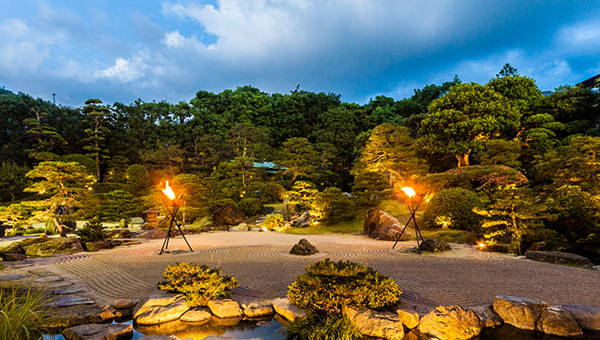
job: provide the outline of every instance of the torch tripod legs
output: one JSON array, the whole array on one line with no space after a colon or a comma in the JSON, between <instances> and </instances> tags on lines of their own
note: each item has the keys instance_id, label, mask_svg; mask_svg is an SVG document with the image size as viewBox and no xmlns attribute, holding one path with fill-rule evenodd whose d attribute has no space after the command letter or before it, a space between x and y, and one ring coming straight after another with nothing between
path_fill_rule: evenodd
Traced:
<instances>
[{"instance_id":1,"label":"torch tripod legs","mask_svg":"<svg viewBox=\"0 0 600 340\"><path fill-rule=\"evenodd\" d=\"M168 212L171 217L169 228L161 249L159 253L160 256L166 249L168 249L169 240L173 226L174 223L185 241L191 252L193 252L193 250L186 238L181 228L181 227L175 219L175 217L179 208L178 206L173 206L173 211L169 210L168 206L165 204L166 207Z\"/></svg>"},{"instance_id":2,"label":"torch tripod legs","mask_svg":"<svg viewBox=\"0 0 600 340\"><path fill-rule=\"evenodd\" d=\"M424 242L424 239L417 224L416 218L415 215L418 208L422 202L423 201L423 197L421 197L421 199L416 206L413 207L409 202L406 203L407 207L408 208L411 215L405 226L402 231L397 238L392 248L393 249L394 249L396 245L408 227L409 223L410 225L411 220L414 221L417 246L418 253L421 254L420 246L419 241L419 237L421 238L421 242Z\"/></svg>"}]
</instances>

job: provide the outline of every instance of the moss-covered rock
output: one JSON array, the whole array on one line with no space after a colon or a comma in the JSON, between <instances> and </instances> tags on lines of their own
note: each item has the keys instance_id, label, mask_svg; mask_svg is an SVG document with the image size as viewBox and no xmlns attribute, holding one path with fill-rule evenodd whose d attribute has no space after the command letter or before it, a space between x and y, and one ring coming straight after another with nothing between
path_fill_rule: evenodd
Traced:
<instances>
[{"instance_id":1,"label":"moss-covered rock","mask_svg":"<svg viewBox=\"0 0 600 340\"><path fill-rule=\"evenodd\" d=\"M49 256L55 254L72 254L78 252L82 252L83 248L79 240L80 239L76 237L66 238L61 237L59 238L52 238L45 242L31 245L26 249L26 254L32 256L37 256L44 257Z\"/></svg>"}]
</instances>

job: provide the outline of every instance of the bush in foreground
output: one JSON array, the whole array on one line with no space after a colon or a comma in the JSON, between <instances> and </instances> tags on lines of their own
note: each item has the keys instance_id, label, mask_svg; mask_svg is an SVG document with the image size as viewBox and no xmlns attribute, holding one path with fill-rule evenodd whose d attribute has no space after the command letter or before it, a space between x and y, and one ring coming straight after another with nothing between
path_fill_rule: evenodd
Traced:
<instances>
[{"instance_id":1,"label":"bush in foreground","mask_svg":"<svg viewBox=\"0 0 600 340\"><path fill-rule=\"evenodd\" d=\"M221 268L210 269L205 265L197 265L190 263L178 263L175 265L171 265L167 267L163 276L167 281L158 284L158 289L184 294L190 307L195 307L206 306L211 299L219 297L229 298L230 294L230 290L239 286L235 278L222 275Z\"/></svg>"},{"instance_id":2,"label":"bush in foreground","mask_svg":"<svg viewBox=\"0 0 600 340\"><path fill-rule=\"evenodd\" d=\"M321 316L314 312L309 312L307 316L299 319L289 325L286 329L286 335L289 340L347 340L358 339L362 337L361 333L354 327L348 319L342 316Z\"/></svg>"},{"instance_id":3,"label":"bush in foreground","mask_svg":"<svg viewBox=\"0 0 600 340\"><path fill-rule=\"evenodd\" d=\"M8 340L37 339L41 338L42 334L41 328L47 319L47 308L43 308L47 302L42 291L34 291L31 286L24 292L16 287L5 287L0 289L0 338Z\"/></svg>"}]
</instances>

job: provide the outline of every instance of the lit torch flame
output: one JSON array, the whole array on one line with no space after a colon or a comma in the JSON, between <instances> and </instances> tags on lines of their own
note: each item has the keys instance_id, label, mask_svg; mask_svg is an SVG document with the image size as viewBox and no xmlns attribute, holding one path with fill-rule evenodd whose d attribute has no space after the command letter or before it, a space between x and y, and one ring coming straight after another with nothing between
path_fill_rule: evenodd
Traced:
<instances>
[{"instance_id":1,"label":"lit torch flame","mask_svg":"<svg viewBox=\"0 0 600 340\"><path fill-rule=\"evenodd\" d=\"M162 190L162 192L172 200L176 197L172 189L169 185L169 181L166 181L165 189Z\"/></svg>"},{"instance_id":2,"label":"lit torch flame","mask_svg":"<svg viewBox=\"0 0 600 340\"><path fill-rule=\"evenodd\" d=\"M408 196L412 198L412 197L416 195L416 193L413 188L409 187L403 187L401 190Z\"/></svg>"}]
</instances>

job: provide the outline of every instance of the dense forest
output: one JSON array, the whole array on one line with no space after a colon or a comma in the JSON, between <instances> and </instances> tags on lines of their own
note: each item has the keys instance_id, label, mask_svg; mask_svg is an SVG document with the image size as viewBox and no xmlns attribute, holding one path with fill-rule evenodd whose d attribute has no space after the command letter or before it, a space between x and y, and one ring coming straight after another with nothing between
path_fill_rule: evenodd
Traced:
<instances>
[{"instance_id":1,"label":"dense forest","mask_svg":"<svg viewBox=\"0 0 600 340\"><path fill-rule=\"evenodd\" d=\"M363 105L343 102L339 94L306 92L299 87L287 94L269 94L250 86L214 93L200 90L189 102L142 102L106 104L97 99L90 99L77 108L65 107L0 88L0 219L21 229L46 219L60 226L67 219L96 217L107 222L138 215L145 209L160 205L156 189L168 179L185 194L189 221L208 215L219 205L236 204L249 215L257 212L256 206L289 197L308 205L317 203L316 216L325 222L351 218L348 207L368 207L397 194L396 189L405 185L417 186L430 200L424 221L428 225L483 231L491 245L507 237L518 253L523 245L537 243L548 249L564 249L600 259L600 113L598 87L563 86L544 97L533 79L520 75L508 64L488 84L462 83L458 77L440 85L427 85L402 101L380 95ZM456 206L470 201L467 212Z\"/></svg>"}]
</instances>

